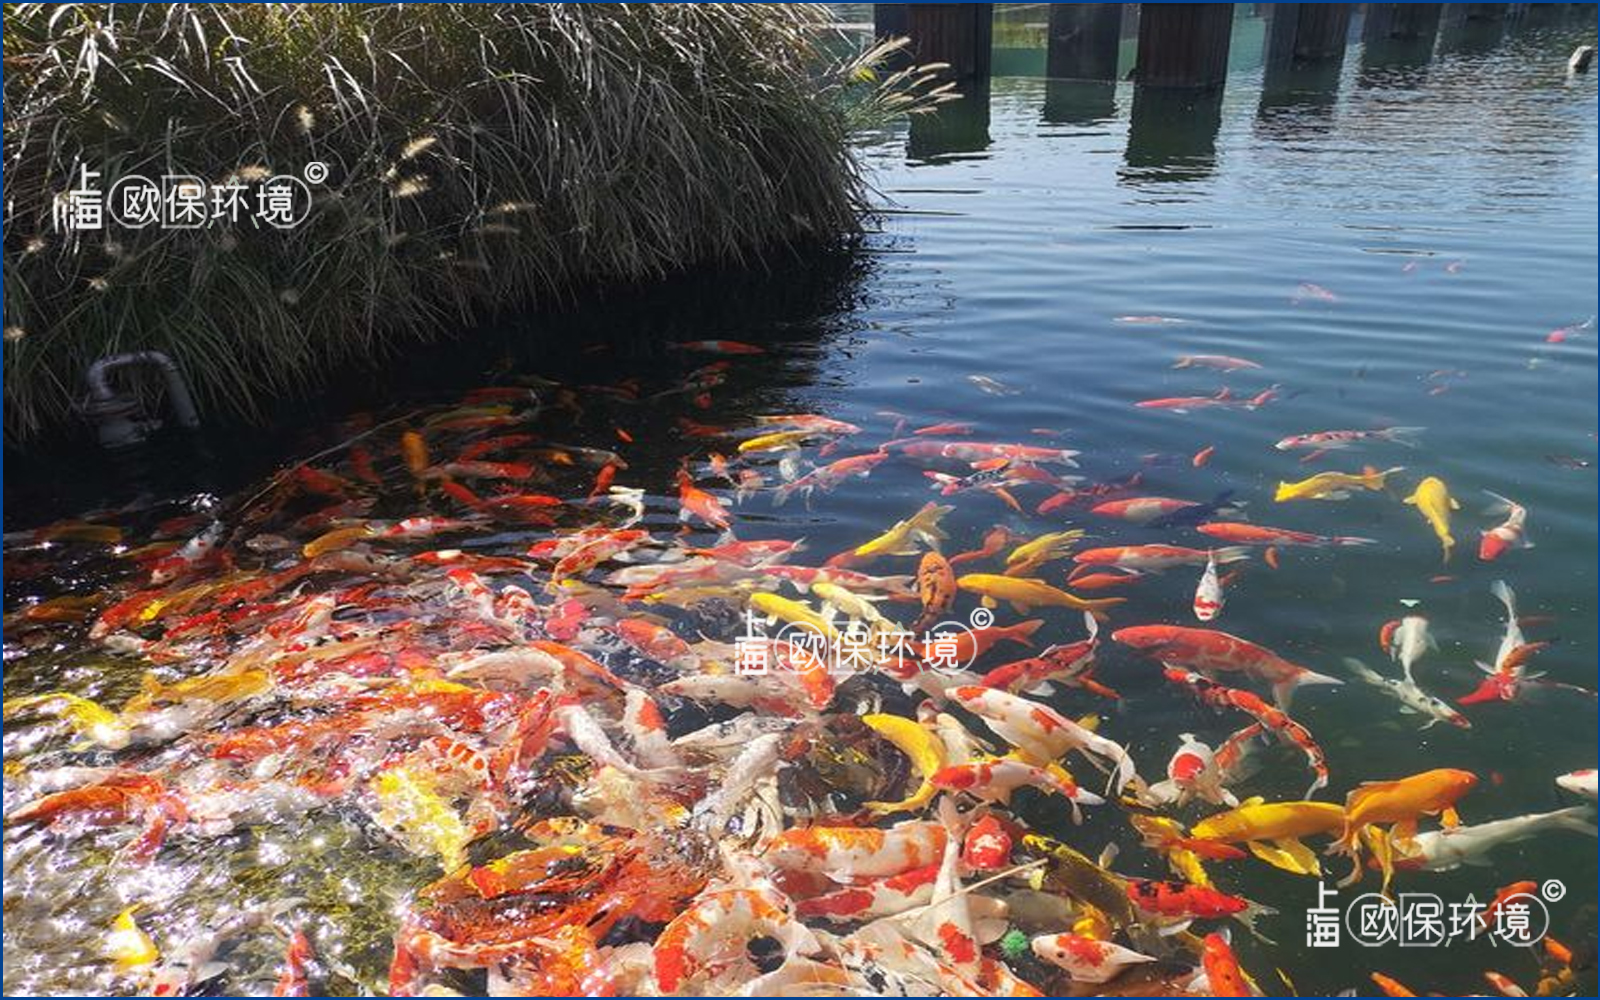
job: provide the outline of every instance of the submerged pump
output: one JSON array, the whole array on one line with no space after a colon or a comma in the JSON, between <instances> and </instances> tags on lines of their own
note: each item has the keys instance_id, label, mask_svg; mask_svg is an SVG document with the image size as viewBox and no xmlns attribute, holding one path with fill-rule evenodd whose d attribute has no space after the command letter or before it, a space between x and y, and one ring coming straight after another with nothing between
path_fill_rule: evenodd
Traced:
<instances>
[{"instance_id":1,"label":"submerged pump","mask_svg":"<svg viewBox=\"0 0 1600 1000\"><path fill-rule=\"evenodd\" d=\"M199 417L188 386L175 362L167 354L157 351L139 351L108 356L95 361L85 373L90 395L80 408L85 417L94 423L102 446L111 450L139 445L164 424L160 418L148 413L139 398L130 392L120 391L113 386L110 377L113 371L131 366L155 366L164 375L168 401L173 417L179 425L192 430L200 426Z\"/></svg>"}]
</instances>

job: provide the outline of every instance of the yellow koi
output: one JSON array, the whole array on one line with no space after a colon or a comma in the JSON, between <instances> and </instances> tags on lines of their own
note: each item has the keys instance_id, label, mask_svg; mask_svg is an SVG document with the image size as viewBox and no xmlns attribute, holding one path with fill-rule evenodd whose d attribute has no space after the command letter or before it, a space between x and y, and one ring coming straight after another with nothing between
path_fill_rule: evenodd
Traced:
<instances>
[{"instance_id":1,"label":"yellow koi","mask_svg":"<svg viewBox=\"0 0 1600 1000\"><path fill-rule=\"evenodd\" d=\"M123 709L124 713L138 713L149 709L160 703L177 704L192 700L203 700L220 703L242 700L269 691L273 685L272 677L265 669L251 668L236 672L204 675L165 684L147 672L142 679L141 691L127 702Z\"/></svg>"},{"instance_id":2,"label":"yellow koi","mask_svg":"<svg viewBox=\"0 0 1600 1000\"><path fill-rule=\"evenodd\" d=\"M18 697L5 700L3 704L3 718L8 721L15 715L30 709L38 709L66 722L80 735L107 749L120 749L128 745L130 728L118 715L93 701L67 692L53 692L45 694Z\"/></svg>"},{"instance_id":3,"label":"yellow koi","mask_svg":"<svg viewBox=\"0 0 1600 1000\"><path fill-rule=\"evenodd\" d=\"M750 604L752 608L774 619L809 628L831 642L839 640L839 633L823 616L803 603L768 593L757 593L750 596Z\"/></svg>"},{"instance_id":4,"label":"yellow koi","mask_svg":"<svg viewBox=\"0 0 1600 1000\"><path fill-rule=\"evenodd\" d=\"M1278 482L1274 498L1277 503L1298 500L1344 500L1355 490L1382 491L1385 487L1387 477L1403 470L1402 466L1380 471L1368 466L1359 475L1332 471L1322 472L1295 483Z\"/></svg>"},{"instance_id":5,"label":"yellow koi","mask_svg":"<svg viewBox=\"0 0 1600 1000\"><path fill-rule=\"evenodd\" d=\"M890 714L870 714L862 716L862 721L909 758L920 776L920 784L912 794L898 802L865 802L866 808L878 813L920 810L928 804L937 792L930 778L946 765L945 746L932 732L912 719Z\"/></svg>"},{"instance_id":6,"label":"yellow koi","mask_svg":"<svg viewBox=\"0 0 1600 1000\"><path fill-rule=\"evenodd\" d=\"M377 532L369 525L360 525L335 528L308 542L302 547L302 553L305 558L314 558L324 553L343 549L358 541L375 536Z\"/></svg>"},{"instance_id":7,"label":"yellow koi","mask_svg":"<svg viewBox=\"0 0 1600 1000\"><path fill-rule=\"evenodd\" d=\"M1443 550L1443 560L1447 562L1456 542L1451 533L1450 519L1451 511L1459 509L1459 503L1450 495L1447 485L1437 477L1429 476L1421 481L1411 495L1404 498L1404 503L1415 506L1439 539Z\"/></svg>"},{"instance_id":8,"label":"yellow koi","mask_svg":"<svg viewBox=\"0 0 1600 1000\"><path fill-rule=\"evenodd\" d=\"M154 965L159 958L159 952L152 940L137 924L133 914L143 905L136 903L121 911L114 919L105 939L105 953L113 961L116 971L123 974L133 973Z\"/></svg>"},{"instance_id":9,"label":"yellow koi","mask_svg":"<svg viewBox=\"0 0 1600 1000\"><path fill-rule=\"evenodd\" d=\"M814 432L807 430L786 430L761 435L746 440L740 443L737 450L741 453L797 449L807 439L815 436Z\"/></svg>"},{"instance_id":10,"label":"yellow koi","mask_svg":"<svg viewBox=\"0 0 1600 1000\"><path fill-rule=\"evenodd\" d=\"M467 846L472 837L465 824L446 799L437 793L425 776L403 765L387 769L373 778L370 786L379 806L372 818L411 853L419 855L437 854L445 871L452 871L465 863Z\"/></svg>"},{"instance_id":11,"label":"yellow koi","mask_svg":"<svg viewBox=\"0 0 1600 1000\"><path fill-rule=\"evenodd\" d=\"M1006 558L1007 574L1019 576L1024 569L1029 571L1051 561L1065 557L1084 534L1082 528L1064 531L1047 533L1019 545Z\"/></svg>"},{"instance_id":12,"label":"yellow koi","mask_svg":"<svg viewBox=\"0 0 1600 1000\"><path fill-rule=\"evenodd\" d=\"M887 555L917 555L921 550L919 544L938 552L939 542L947 536L939 527L939 521L954 508L929 502L910 518L900 521L883 534L863 544L854 550L854 555L863 558Z\"/></svg>"},{"instance_id":13,"label":"yellow koi","mask_svg":"<svg viewBox=\"0 0 1600 1000\"><path fill-rule=\"evenodd\" d=\"M980 595L990 607L995 601L1005 601L1022 614L1027 614L1031 608L1043 606L1060 606L1091 613L1098 619L1103 619L1105 609L1124 602L1125 598L1084 599L1060 589L1053 587L1038 579L990 574L968 574L957 579L958 588Z\"/></svg>"},{"instance_id":14,"label":"yellow koi","mask_svg":"<svg viewBox=\"0 0 1600 1000\"><path fill-rule=\"evenodd\" d=\"M1344 829L1345 811L1339 804L1309 801L1267 803L1258 796L1247 800L1235 809L1208 817L1191 827L1191 837L1197 840L1210 840L1222 843L1243 843L1255 856L1269 864L1295 874L1320 876L1321 870L1317 857L1300 839L1306 835L1339 833Z\"/></svg>"}]
</instances>

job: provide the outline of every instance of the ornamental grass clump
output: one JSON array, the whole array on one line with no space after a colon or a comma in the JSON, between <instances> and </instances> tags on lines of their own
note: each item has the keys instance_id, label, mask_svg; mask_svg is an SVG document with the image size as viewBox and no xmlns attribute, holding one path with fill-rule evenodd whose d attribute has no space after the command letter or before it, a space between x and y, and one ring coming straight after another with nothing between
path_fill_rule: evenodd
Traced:
<instances>
[{"instance_id":1,"label":"ornamental grass clump","mask_svg":"<svg viewBox=\"0 0 1600 1000\"><path fill-rule=\"evenodd\" d=\"M495 306L533 303L585 287L657 277L694 262L753 260L806 243L836 240L857 230L866 195L848 140L863 119L925 107L948 95L926 67L879 81L870 68L883 49L841 66L820 54L825 8L799 4L335 4L7 5L5 15L5 435L16 443L62 426L82 392L82 371L97 357L126 350L161 349L179 360L207 411L251 418L269 401L311 389L337 365L459 330ZM107 193L123 177L192 176L217 215L199 227L65 229L53 215L86 166ZM304 220L285 230L258 223L259 195L269 177L313 177L322 163L327 175L300 194Z\"/></svg>"}]
</instances>

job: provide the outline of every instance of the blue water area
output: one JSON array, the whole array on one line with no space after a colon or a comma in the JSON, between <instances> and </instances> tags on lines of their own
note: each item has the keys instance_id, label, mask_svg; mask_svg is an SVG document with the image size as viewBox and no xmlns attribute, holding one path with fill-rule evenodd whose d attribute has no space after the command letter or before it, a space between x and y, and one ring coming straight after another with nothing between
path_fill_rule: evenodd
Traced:
<instances>
[{"instance_id":1,"label":"blue water area","mask_svg":"<svg viewBox=\"0 0 1600 1000\"><path fill-rule=\"evenodd\" d=\"M972 426L943 438L1076 449L1083 490L1122 483L1123 493L1207 500L1227 492L1249 524L1372 539L1373 545L1275 548L1272 568L1259 547L1230 581L1219 626L1348 683L1302 690L1293 710L1326 750L1335 800L1358 785L1438 767L1467 768L1480 779L1459 810L1469 824L1573 804L1552 778L1596 763L1595 698L1596 675L1596 79L1564 72L1573 45L1593 39L1593 21L1448 31L1432 53L1352 46L1336 70L1271 80L1246 53L1218 94L1178 95L1105 84L1005 77L932 115L861 137L860 154L882 208L860 246L839 254L635 292L493 327L477 342L411 351L385 379L351 380L284 429L213 447L214 463L176 462L220 494L248 493L264 474L416 404L448 402L474 386L527 384L534 374L564 383L585 414L549 432L565 441L617 449L630 462L616 482L648 490L664 536L675 512L673 473L733 444L686 433L695 424L748 429L752 414L812 412L861 426L828 456L803 449L798 472L946 422ZM778 507L760 490L733 509L740 539L804 538L808 563L863 542L933 498L950 504L945 552L972 550L995 524L1027 536L1079 526L1089 545L1218 544L1186 526L1150 529L1089 513L1086 501L1035 513L1055 488L1026 482L1004 497L980 489L941 498L929 473L971 474L963 463L916 461L896 453L865 477ZM1387 972L1421 992L1480 991L1485 967L1532 985L1535 959L1482 942L1438 948L1309 948L1303 911L1317 903L1316 882L1246 860L1213 867L1219 885L1280 911L1233 937L1243 962L1270 994L1281 968L1303 995L1368 989L1368 972ZM1471 706L1471 728L1429 727L1343 666L1349 656L1396 675L1377 643L1385 621L1425 614L1439 645L1416 666L1421 686L1451 700L1475 689L1505 630L1492 581L1513 587L1546 682L1515 702ZM1128 745L1146 776L1157 777L1185 732L1216 745L1247 720L1200 706L1148 660L1108 643L1097 676L1122 699L1063 694L1062 709L1103 715L1100 731ZM1596 931L1596 844L1581 834L1557 832L1497 849L1494 867L1400 876L1399 889L1480 901L1515 879L1560 880L1572 890L1550 908L1550 933L1592 957ZM30 647L7 640L7 696L120 670L73 644ZM1189 623L1199 567L1180 567L1122 589L1110 624ZM8 986L98 985L90 970L9 961L24 946L48 957L85 932L58 906L55 922L7 934ZM1278 482L1400 466L1384 488L1326 501L1274 502ZM1069 836L1089 855L1116 841L1127 872L1159 876L1161 863L1136 847L1118 809L1099 810ZM663 349L662 343L716 338L751 343L766 353L735 356L703 400L681 380L710 357ZM1501 522L1486 490L1525 506L1530 547L1480 560L1479 534ZM1438 477L1456 500L1451 558L1417 509L1402 502L1424 477ZM1272 799L1302 797L1310 777L1300 756L1287 752L1238 789ZM1293 434L1423 428L1318 454L1273 446ZM54 503L87 501L59 483L7 514L10 529L65 515ZM27 855L17 886L60 886L43 867L66 849ZM7 607L42 594L43 569L16 580L8 553ZM479 553L520 554L532 535L511 532L472 542ZM1077 614L1045 611L1047 643L1081 637ZM141 471L130 465L93 487L125 502ZM1246 359L1241 371L1177 363L1195 355ZM784 472L774 454L747 462L772 487ZM391 911L388 897L355 905L381 924ZM1062 561L1039 572L1059 587L1072 565ZM167 478L142 484L145 499L162 500ZM898 558L875 569L909 573L915 561Z\"/></svg>"}]
</instances>

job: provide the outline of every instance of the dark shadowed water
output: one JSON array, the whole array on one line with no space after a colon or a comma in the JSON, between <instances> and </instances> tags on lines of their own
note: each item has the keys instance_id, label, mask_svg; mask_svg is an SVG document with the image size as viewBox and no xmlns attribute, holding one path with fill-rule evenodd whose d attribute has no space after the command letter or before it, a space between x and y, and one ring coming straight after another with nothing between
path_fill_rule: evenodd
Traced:
<instances>
[{"instance_id":1,"label":"dark shadowed water","mask_svg":"<svg viewBox=\"0 0 1600 1000\"><path fill-rule=\"evenodd\" d=\"M464 389L533 372L579 386L637 379L647 392L666 390L701 360L661 351L660 342L722 338L765 345L766 355L737 359L704 410L677 394L650 406L595 400L577 435L622 451L633 465L618 481L669 496L679 460L708 450L680 433L678 418L734 426L753 413L815 412L866 428L845 450L873 447L904 427L967 421L976 439L1074 447L1091 482L1142 474L1143 493L1200 499L1231 489L1253 523L1377 540L1367 547L1283 550L1276 571L1255 560L1232 587L1219 625L1324 672L1344 676L1343 656L1380 664L1378 628L1410 606L1429 617L1441 647L1417 669L1423 686L1450 698L1472 690L1500 638L1502 617L1489 583L1510 582L1526 615L1550 616L1537 635L1560 640L1537 660L1551 680L1593 688L1596 681L1596 78L1565 76L1567 53L1594 35L1593 22L1517 29L1498 39L1446 37L1432 59L1352 48L1338 76L1264 93L1260 69L1240 68L1215 99L1138 93L1130 86L997 78L990 96L864 140L862 153L887 210L859 253L751 278L695 282L502 329L519 348L419 350L388 380L348 389L276 437L242 437L197 471L225 491L340 438L334 424L353 403L387 416L415 400L451 400ZM1420 727L1379 692L1355 684L1303 691L1295 712L1327 748L1335 792L1433 767L1466 767L1482 779L1460 810L1473 823L1570 804L1552 777L1597 762L1595 699L1557 689L1471 710L1472 730ZM1420 991L1479 991L1485 967L1531 983L1532 958L1484 943L1437 949L1308 949L1302 911L1315 903L1315 881L1241 861L1223 875L1226 887L1279 909L1259 927L1275 946L1235 935L1243 962L1272 993L1281 967L1304 995L1367 988L1367 972L1386 971ZM83 848L7 850L6 991L109 988L93 958L76 955L118 909L108 876L65 873L104 858ZM933 497L921 466L892 461L806 506L750 498L737 511L740 538L804 538L818 558L870 537ZM1557 832L1498 852L1496 867L1402 877L1400 889L1482 899L1515 879L1561 880L1572 890L1551 908L1551 932L1592 958L1596 931L1595 841ZM1216 743L1238 726L1168 687L1152 665L1113 648L1098 675L1124 695L1102 730L1129 745L1145 772L1155 774L1185 732ZM1020 487L1021 515L988 494L963 494L947 523L949 552L971 548L997 522L1028 534L1081 525L1101 544L1206 543L1191 531L1150 532L1073 509L1033 515L1048 489ZM251 866L280 864L294 842L271 842L247 857L192 848L148 877L174 880L173 898L273 893ZM6 696L75 684L115 686L103 655L72 646L29 651L7 641ZM324 906L330 926L387 920L395 895L425 876L394 861L342 876L343 891L296 889ZM1336 502L1273 503L1275 483L1365 465L1405 467L1388 490ZM1131 588L1113 623L1191 622L1194 572L1185 568ZM1301 462L1272 443L1293 433L1423 426L1418 448L1382 442ZM1477 558L1479 532L1496 524L1485 489L1523 503L1533 546L1488 565ZM8 483L8 529L42 523L90 504L83 491ZM1460 501L1450 562L1418 512L1399 501L1424 476L1439 476ZM1233 401L1278 388L1261 408L1139 409L1137 400L1230 392ZM1304 770L1282 762L1247 787L1273 800L1304 793ZM1088 854L1124 834L1110 809L1073 835ZM1238 373L1172 366L1181 355L1232 355L1261 365ZM336 820L327 860L372 856ZM127 473L106 470L87 490L127 499ZM14 580L8 553L7 610L40 591L37 581ZM1079 634L1072 615L1048 616L1062 638ZM619 447L610 427L624 426L636 440Z\"/></svg>"}]
</instances>

